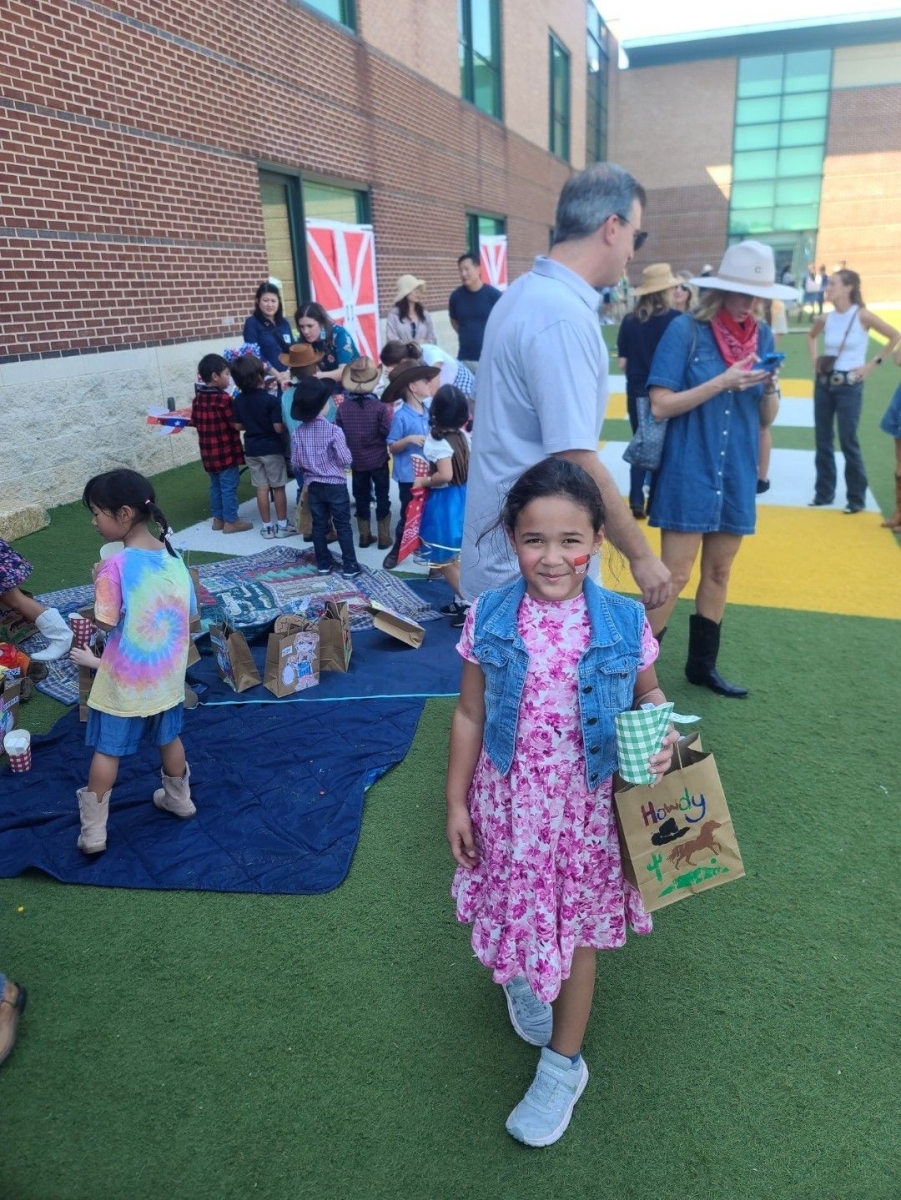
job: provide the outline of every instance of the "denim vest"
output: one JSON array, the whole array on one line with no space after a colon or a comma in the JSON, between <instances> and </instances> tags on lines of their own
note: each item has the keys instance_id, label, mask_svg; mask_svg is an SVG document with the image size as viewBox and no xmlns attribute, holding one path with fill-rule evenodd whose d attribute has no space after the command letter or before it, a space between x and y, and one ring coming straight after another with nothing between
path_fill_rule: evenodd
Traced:
<instances>
[{"instance_id":1,"label":"denim vest","mask_svg":"<svg viewBox=\"0 0 901 1200\"><path fill-rule=\"evenodd\" d=\"M640 665L644 609L636 601L614 594L586 579L584 593L591 625L591 640L578 665L578 694L588 790L593 791L617 768L614 715L632 708L635 684ZM475 617L473 653L485 675L485 722L482 745L498 772L506 776L512 767L520 703L530 658L517 626L517 615L527 584L522 578L504 588L486 591L478 599Z\"/></svg>"}]
</instances>

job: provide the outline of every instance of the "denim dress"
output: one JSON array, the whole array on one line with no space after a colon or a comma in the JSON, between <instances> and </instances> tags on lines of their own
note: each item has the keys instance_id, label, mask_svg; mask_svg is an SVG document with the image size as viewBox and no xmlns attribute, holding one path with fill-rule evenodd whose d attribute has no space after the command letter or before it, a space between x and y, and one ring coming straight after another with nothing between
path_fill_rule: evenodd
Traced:
<instances>
[{"instance_id":1,"label":"denim dress","mask_svg":"<svg viewBox=\"0 0 901 1200\"><path fill-rule=\"evenodd\" d=\"M669 420L662 459L650 501L649 525L671 531L703 533L714 532L747 535L755 532L757 464L760 423L759 414L764 384L741 392L723 392L691 410ZM709 327L684 314L668 326L655 353L648 381L649 388L657 386L677 392L692 390L728 369ZM767 324L759 324L758 357L773 350L773 336Z\"/></svg>"}]
</instances>

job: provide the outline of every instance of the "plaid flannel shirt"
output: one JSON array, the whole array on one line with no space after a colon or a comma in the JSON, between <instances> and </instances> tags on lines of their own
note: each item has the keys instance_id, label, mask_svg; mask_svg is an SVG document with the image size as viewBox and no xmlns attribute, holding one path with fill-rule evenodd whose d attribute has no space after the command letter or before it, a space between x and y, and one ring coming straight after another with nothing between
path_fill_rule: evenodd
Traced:
<instances>
[{"instance_id":1,"label":"plaid flannel shirt","mask_svg":"<svg viewBox=\"0 0 901 1200\"><path fill-rule=\"evenodd\" d=\"M388 465L387 439L394 413L393 406L384 404L373 394L362 394L345 393L345 397L338 409L336 424L343 429L352 457L352 468L356 471L370 471Z\"/></svg>"},{"instance_id":2,"label":"plaid flannel shirt","mask_svg":"<svg viewBox=\"0 0 901 1200\"><path fill-rule=\"evenodd\" d=\"M192 423L197 430L201 460L204 470L209 473L217 473L244 462L244 455L240 435L233 425L234 417L232 398L228 393L210 385L196 383L192 411Z\"/></svg>"},{"instance_id":3,"label":"plaid flannel shirt","mask_svg":"<svg viewBox=\"0 0 901 1200\"><path fill-rule=\"evenodd\" d=\"M342 430L319 415L315 420L301 424L292 432L292 463L296 472L302 473L304 484L319 483L333 485L346 485L345 469L351 465L351 455Z\"/></svg>"}]
</instances>

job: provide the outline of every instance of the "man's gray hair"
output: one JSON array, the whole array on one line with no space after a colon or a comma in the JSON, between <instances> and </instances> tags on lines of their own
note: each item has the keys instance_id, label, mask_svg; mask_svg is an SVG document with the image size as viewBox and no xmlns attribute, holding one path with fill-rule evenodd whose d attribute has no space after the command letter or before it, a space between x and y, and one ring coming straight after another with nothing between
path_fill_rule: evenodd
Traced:
<instances>
[{"instance_id":1,"label":"man's gray hair","mask_svg":"<svg viewBox=\"0 0 901 1200\"><path fill-rule=\"evenodd\" d=\"M638 200L642 207L646 204L645 190L632 175L623 168L613 163L596 163L569 178L562 189L556 211L553 244L585 238L593 234L613 215L628 219L634 200Z\"/></svg>"}]
</instances>

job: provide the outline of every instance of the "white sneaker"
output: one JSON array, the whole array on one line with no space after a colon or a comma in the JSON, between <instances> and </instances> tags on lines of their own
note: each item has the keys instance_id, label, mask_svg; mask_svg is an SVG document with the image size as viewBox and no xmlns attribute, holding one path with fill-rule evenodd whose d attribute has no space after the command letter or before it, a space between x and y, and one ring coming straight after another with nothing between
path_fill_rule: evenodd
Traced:
<instances>
[{"instance_id":1,"label":"white sneaker","mask_svg":"<svg viewBox=\"0 0 901 1200\"><path fill-rule=\"evenodd\" d=\"M508 1133L523 1144L536 1147L548 1146L557 1141L567 1129L575 1106L586 1086L590 1075L582 1057L576 1064L546 1047L542 1050L536 1075L526 1094L510 1115L506 1123Z\"/></svg>"},{"instance_id":2,"label":"white sneaker","mask_svg":"<svg viewBox=\"0 0 901 1200\"><path fill-rule=\"evenodd\" d=\"M546 1046L551 1039L553 1026L553 1010L550 1004L539 1000L533 993L525 976L518 976L503 986L510 1020L516 1033L530 1045L542 1047Z\"/></svg>"}]
</instances>

